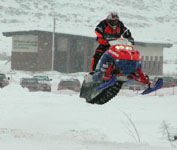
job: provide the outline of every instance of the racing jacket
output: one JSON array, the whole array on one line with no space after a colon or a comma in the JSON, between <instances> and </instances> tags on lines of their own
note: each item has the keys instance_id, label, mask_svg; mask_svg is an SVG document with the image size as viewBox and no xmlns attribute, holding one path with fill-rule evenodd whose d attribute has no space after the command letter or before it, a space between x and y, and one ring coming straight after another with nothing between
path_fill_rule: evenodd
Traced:
<instances>
[{"instance_id":1,"label":"racing jacket","mask_svg":"<svg viewBox=\"0 0 177 150\"><path fill-rule=\"evenodd\" d=\"M131 32L125 27L122 21L118 21L118 24L116 30L113 30L111 26L108 24L107 19L105 19L99 23L96 27L95 29L95 33L97 36L97 40L99 44L105 45L109 45L109 42L106 40L105 35L107 34L111 35L111 34L113 35L117 33L118 34L123 37L129 39L127 38L132 38Z\"/></svg>"}]
</instances>

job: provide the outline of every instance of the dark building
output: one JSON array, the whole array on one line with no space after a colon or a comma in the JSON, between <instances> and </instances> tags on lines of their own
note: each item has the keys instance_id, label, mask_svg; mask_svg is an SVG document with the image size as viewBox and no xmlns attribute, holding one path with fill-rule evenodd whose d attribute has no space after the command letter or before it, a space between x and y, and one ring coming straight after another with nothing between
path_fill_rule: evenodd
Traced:
<instances>
[{"instance_id":1,"label":"dark building","mask_svg":"<svg viewBox=\"0 0 177 150\"><path fill-rule=\"evenodd\" d=\"M8 37L12 37L12 47L11 64L11 68L16 70L35 71L48 71L52 70L52 65L55 70L61 72L69 73L78 72L85 72L89 71L91 59L95 50L97 46L97 43L94 37L89 37L76 35L57 33L55 35L54 54L52 48L53 34L52 32L35 30L28 31L4 32L3 31L3 35ZM141 52L142 59L143 69L146 73L154 75L161 75L163 70L163 47L172 47L172 44L155 43L151 43L135 42L135 48Z\"/></svg>"}]
</instances>

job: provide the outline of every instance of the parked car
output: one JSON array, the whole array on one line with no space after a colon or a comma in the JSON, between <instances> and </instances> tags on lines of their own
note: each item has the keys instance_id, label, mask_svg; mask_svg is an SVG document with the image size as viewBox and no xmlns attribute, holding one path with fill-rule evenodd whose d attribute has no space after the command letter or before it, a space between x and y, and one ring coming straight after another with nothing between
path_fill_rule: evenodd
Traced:
<instances>
[{"instance_id":1,"label":"parked car","mask_svg":"<svg viewBox=\"0 0 177 150\"><path fill-rule=\"evenodd\" d=\"M38 81L42 81L43 82L48 81L46 82L51 81L53 80L48 78L50 77L46 76L44 76L40 75L42 76L33 76L33 77L38 79Z\"/></svg>"},{"instance_id":2,"label":"parked car","mask_svg":"<svg viewBox=\"0 0 177 150\"><path fill-rule=\"evenodd\" d=\"M51 91L51 83L49 82L53 80L48 78L50 77L46 76L34 76L32 77L38 79L38 81L41 85L42 86L44 87L44 91Z\"/></svg>"},{"instance_id":3,"label":"parked car","mask_svg":"<svg viewBox=\"0 0 177 150\"><path fill-rule=\"evenodd\" d=\"M51 89L49 90L47 89L45 84L41 84L38 80L37 78L21 78L20 83L20 85L24 88L28 88L29 91L51 91Z\"/></svg>"},{"instance_id":4,"label":"parked car","mask_svg":"<svg viewBox=\"0 0 177 150\"><path fill-rule=\"evenodd\" d=\"M173 87L177 86L177 80L176 79L172 77L167 76L165 77L161 77L163 80L163 87L165 88L169 87ZM155 77L154 80L154 84L156 82L159 77Z\"/></svg>"},{"instance_id":5,"label":"parked car","mask_svg":"<svg viewBox=\"0 0 177 150\"><path fill-rule=\"evenodd\" d=\"M79 80L77 79L64 79L66 80L61 80L58 85L58 90L63 90L67 89L72 90L78 92L80 91L81 85Z\"/></svg>"},{"instance_id":6,"label":"parked car","mask_svg":"<svg viewBox=\"0 0 177 150\"><path fill-rule=\"evenodd\" d=\"M9 78L10 80L9 76L8 79L5 74L1 73L0 74L0 88L2 88L8 85L9 83Z\"/></svg>"},{"instance_id":7,"label":"parked car","mask_svg":"<svg viewBox=\"0 0 177 150\"><path fill-rule=\"evenodd\" d=\"M20 83L20 85L24 88L28 88L29 91L38 91L39 89L39 87L38 80L34 78L21 78Z\"/></svg>"}]
</instances>

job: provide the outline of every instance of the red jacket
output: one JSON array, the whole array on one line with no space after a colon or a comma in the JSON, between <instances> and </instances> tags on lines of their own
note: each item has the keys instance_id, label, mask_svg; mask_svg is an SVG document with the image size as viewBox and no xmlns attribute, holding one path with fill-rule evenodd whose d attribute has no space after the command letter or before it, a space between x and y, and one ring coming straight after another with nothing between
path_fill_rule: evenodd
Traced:
<instances>
[{"instance_id":1,"label":"red jacket","mask_svg":"<svg viewBox=\"0 0 177 150\"><path fill-rule=\"evenodd\" d=\"M97 40L99 44L105 45L109 45L109 42L108 41L104 39L104 34L113 34L117 33L121 35L123 35L124 38L131 38L131 32L128 30L127 29L124 25L123 22L119 21L118 24L116 31L115 29L114 31L107 22L107 19L105 19L102 21L96 26L95 33L97 36Z\"/></svg>"}]
</instances>

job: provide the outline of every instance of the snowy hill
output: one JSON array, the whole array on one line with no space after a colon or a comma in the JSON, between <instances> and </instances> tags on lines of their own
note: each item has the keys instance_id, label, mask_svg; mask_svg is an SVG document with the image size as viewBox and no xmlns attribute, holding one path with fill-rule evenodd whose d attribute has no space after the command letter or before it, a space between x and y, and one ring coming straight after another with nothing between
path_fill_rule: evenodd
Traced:
<instances>
[{"instance_id":1,"label":"snowy hill","mask_svg":"<svg viewBox=\"0 0 177 150\"><path fill-rule=\"evenodd\" d=\"M165 42L169 42L173 44L177 44L176 36L177 34L176 25L177 27L177 0L158 0L160 1L152 0L130 0L132 1L126 0L104 0L106 1L98 0L93 0L89 1L81 0L44 0L33 1L23 0L25 1L17 0L1 0L0 3L1 12L0 17L0 23L1 27L0 32L10 31L25 30L43 30L52 31L52 26L53 16L55 16L57 22L56 30L57 32L79 34L90 36L94 36L94 29L98 22L107 16L110 11L115 11L119 12L120 19L124 22L127 27L131 30L134 37L136 41ZM4 51L10 54L11 48L10 38L2 37L1 33L0 43L1 47L0 52ZM170 57L174 58L177 54L175 52L177 48L175 46L166 52L166 57L168 57L167 53L171 53Z\"/></svg>"}]
</instances>

